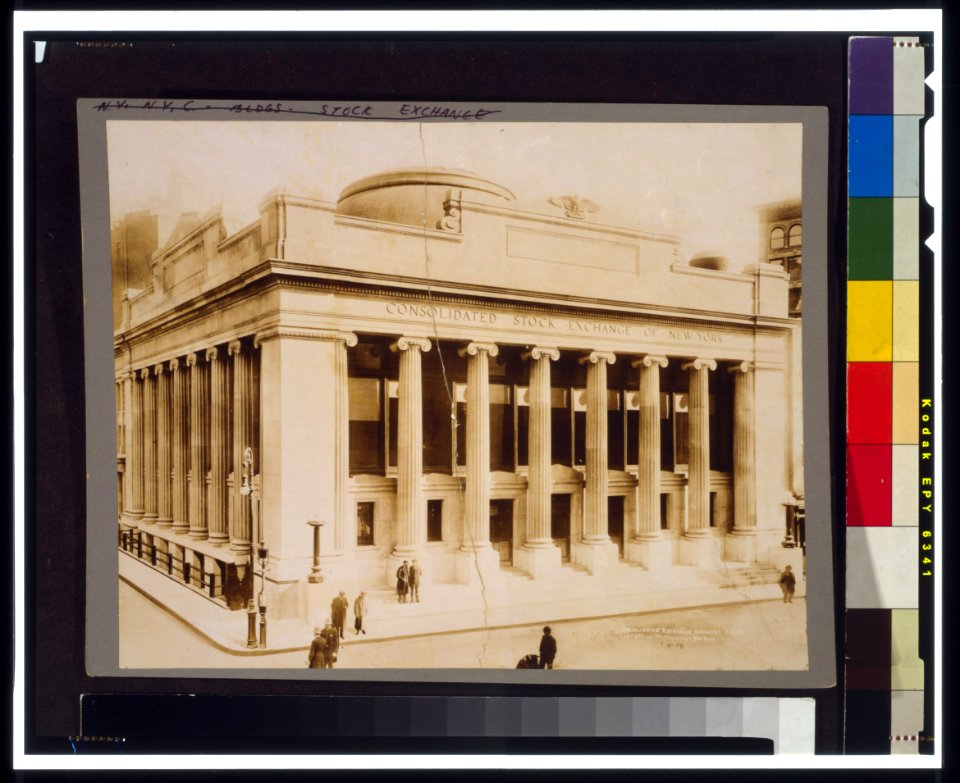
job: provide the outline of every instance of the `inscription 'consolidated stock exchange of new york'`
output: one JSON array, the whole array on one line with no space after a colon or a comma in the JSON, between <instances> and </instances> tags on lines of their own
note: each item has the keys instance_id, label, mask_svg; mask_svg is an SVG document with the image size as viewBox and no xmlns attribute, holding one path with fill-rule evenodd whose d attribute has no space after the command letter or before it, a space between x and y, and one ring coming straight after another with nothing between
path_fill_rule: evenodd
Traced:
<instances>
[{"instance_id":1,"label":"inscription 'consolidated stock exchange of new york'","mask_svg":"<svg viewBox=\"0 0 960 783\"><path fill-rule=\"evenodd\" d=\"M411 317L450 323L471 323L548 330L552 332L565 332L573 335L600 334L628 337L633 336L653 340L658 339L706 344L724 344L723 334L683 328L656 327L642 324L633 324L620 321L598 321L575 318L474 310L438 305L427 305L398 302L386 303L386 313L391 316Z\"/></svg>"}]
</instances>

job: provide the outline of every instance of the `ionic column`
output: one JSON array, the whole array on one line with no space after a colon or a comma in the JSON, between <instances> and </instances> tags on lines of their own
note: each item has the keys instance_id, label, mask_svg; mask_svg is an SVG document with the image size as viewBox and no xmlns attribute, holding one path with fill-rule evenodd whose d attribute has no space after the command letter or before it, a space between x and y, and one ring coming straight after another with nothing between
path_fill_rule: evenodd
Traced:
<instances>
[{"instance_id":1,"label":"ionic column","mask_svg":"<svg viewBox=\"0 0 960 783\"><path fill-rule=\"evenodd\" d=\"M168 363L171 374L172 394L171 409L172 413L171 440L171 504L172 528L175 533L185 533L189 530L187 473L189 468L188 413L189 375L181 360L174 358Z\"/></svg>"},{"instance_id":2,"label":"ionic column","mask_svg":"<svg viewBox=\"0 0 960 783\"><path fill-rule=\"evenodd\" d=\"M422 488L422 396L421 353L430 350L430 341L424 338L401 337L398 341L390 346L391 350L400 352L397 473L397 554L416 551L425 540L425 518Z\"/></svg>"},{"instance_id":3,"label":"ionic column","mask_svg":"<svg viewBox=\"0 0 960 783\"><path fill-rule=\"evenodd\" d=\"M560 353L557 348L536 346L521 357L530 360L528 446L528 482L526 547L537 548L554 547L551 534L552 447L551 362L559 359Z\"/></svg>"},{"instance_id":4,"label":"ionic column","mask_svg":"<svg viewBox=\"0 0 960 783\"><path fill-rule=\"evenodd\" d=\"M206 509L206 460L207 454L206 431L206 386L204 369L197 353L190 353L186 359L190 377L189 431L190 453L189 520L189 536L197 540L207 538L208 532Z\"/></svg>"},{"instance_id":5,"label":"ionic column","mask_svg":"<svg viewBox=\"0 0 960 783\"><path fill-rule=\"evenodd\" d=\"M709 515L710 460L709 401L708 371L717 369L716 360L698 359L682 364L681 368L689 372L689 392L688 396L689 436L688 456L689 462L687 523L686 537L701 537L709 535L710 522Z\"/></svg>"},{"instance_id":6,"label":"ionic column","mask_svg":"<svg viewBox=\"0 0 960 783\"><path fill-rule=\"evenodd\" d=\"M635 537L640 540L652 540L658 538L660 533L660 368L668 366L668 359L662 356L648 355L632 361L632 366L639 368L639 413L638 498Z\"/></svg>"},{"instance_id":7,"label":"ionic column","mask_svg":"<svg viewBox=\"0 0 960 783\"><path fill-rule=\"evenodd\" d=\"M251 510L249 496L241 495L241 469L245 447L253 447L253 367L252 356L239 340L234 340L228 344L228 353L232 357L233 383L232 418L233 436L232 465L234 477L232 506L233 514L229 522L229 537L231 550L244 553L249 552L251 544Z\"/></svg>"},{"instance_id":8,"label":"ionic column","mask_svg":"<svg viewBox=\"0 0 960 783\"><path fill-rule=\"evenodd\" d=\"M131 475L131 502L130 517L134 522L138 522L144 517L144 487L143 464L144 423L143 418L143 383L137 378L137 373L133 373L131 379L132 386L131 435L128 445L127 467Z\"/></svg>"},{"instance_id":9,"label":"ionic column","mask_svg":"<svg viewBox=\"0 0 960 783\"><path fill-rule=\"evenodd\" d=\"M745 361L728 369L734 375L734 427L733 438L734 460L734 533L756 532L756 480L754 406L754 376L751 365Z\"/></svg>"},{"instance_id":10,"label":"ionic column","mask_svg":"<svg viewBox=\"0 0 960 783\"><path fill-rule=\"evenodd\" d=\"M347 348L355 346L358 341L354 333L345 332L330 335L329 339L333 344L333 397L332 401L334 418L333 422L334 492L334 549L338 552L343 551L348 541L356 542L356 523L355 514L349 512L350 505L349 488L349 394L348 359Z\"/></svg>"},{"instance_id":11,"label":"ionic column","mask_svg":"<svg viewBox=\"0 0 960 783\"><path fill-rule=\"evenodd\" d=\"M595 351L579 359L580 364L587 364L586 458L585 502L584 511L584 543L609 543L607 501L608 463L607 400L607 365L615 362L615 354Z\"/></svg>"},{"instance_id":12,"label":"ionic column","mask_svg":"<svg viewBox=\"0 0 960 783\"><path fill-rule=\"evenodd\" d=\"M466 484L464 500L464 532L462 548L466 550L489 548L490 491L490 442L489 357L497 356L498 348L495 344L481 343L471 343L459 352L461 356L468 355L466 447Z\"/></svg>"},{"instance_id":13,"label":"ionic column","mask_svg":"<svg viewBox=\"0 0 960 783\"><path fill-rule=\"evenodd\" d=\"M227 510L227 475L230 463L229 442L229 377L226 357L220 349L213 347L206 350L206 359L209 367L210 385L210 482L208 504L208 514L209 539L213 544L222 545L229 541Z\"/></svg>"},{"instance_id":14,"label":"ionic column","mask_svg":"<svg viewBox=\"0 0 960 783\"><path fill-rule=\"evenodd\" d=\"M158 364L154 367L156 396L157 479L157 507L158 517L155 523L160 527L170 527L172 523L171 473L172 465L170 401L170 374L165 372L164 364Z\"/></svg>"},{"instance_id":15,"label":"ionic column","mask_svg":"<svg viewBox=\"0 0 960 783\"><path fill-rule=\"evenodd\" d=\"M142 368L141 373L143 388L143 464L144 486L144 512L143 523L148 524L155 523L158 517L157 502L157 472L156 403L153 376L150 368Z\"/></svg>"}]
</instances>

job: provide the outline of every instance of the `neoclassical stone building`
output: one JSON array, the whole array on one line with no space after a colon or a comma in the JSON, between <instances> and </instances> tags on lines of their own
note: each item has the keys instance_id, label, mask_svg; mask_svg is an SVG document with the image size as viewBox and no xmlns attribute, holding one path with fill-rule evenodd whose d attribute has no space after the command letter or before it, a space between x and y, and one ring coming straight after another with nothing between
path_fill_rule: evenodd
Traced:
<instances>
[{"instance_id":1,"label":"neoclassical stone building","mask_svg":"<svg viewBox=\"0 0 960 783\"><path fill-rule=\"evenodd\" d=\"M334 204L280 191L260 204L260 219L228 237L220 215L211 215L152 255L152 285L126 292L115 338L120 542L124 551L230 609L240 608L250 592L250 560L261 540L267 549L266 591L272 616L304 616L310 600L314 522L320 522L320 567L326 583L354 591L389 588L399 561L417 557L432 582L491 584L506 570L528 574L531 592L573 571L601 575L626 560L648 570L715 567L723 562L783 565L795 555L783 547L786 509L802 477L795 405L800 320L788 314L788 277L782 267L759 257L729 268L719 259L680 259L677 238L603 224L584 199L546 195L538 212L519 209L509 189L466 172L434 169L394 171L354 182Z\"/></svg>"}]
</instances>

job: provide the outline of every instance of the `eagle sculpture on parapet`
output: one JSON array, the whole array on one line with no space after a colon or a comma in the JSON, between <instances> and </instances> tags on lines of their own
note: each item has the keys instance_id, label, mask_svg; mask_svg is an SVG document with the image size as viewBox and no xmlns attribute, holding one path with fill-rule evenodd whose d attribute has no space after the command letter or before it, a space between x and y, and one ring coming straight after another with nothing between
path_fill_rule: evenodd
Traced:
<instances>
[{"instance_id":1,"label":"eagle sculpture on parapet","mask_svg":"<svg viewBox=\"0 0 960 783\"><path fill-rule=\"evenodd\" d=\"M580 196L561 196L549 198L549 202L553 205L562 208L567 217L582 220L586 218L588 213L596 213L599 209L599 205L587 199Z\"/></svg>"}]
</instances>

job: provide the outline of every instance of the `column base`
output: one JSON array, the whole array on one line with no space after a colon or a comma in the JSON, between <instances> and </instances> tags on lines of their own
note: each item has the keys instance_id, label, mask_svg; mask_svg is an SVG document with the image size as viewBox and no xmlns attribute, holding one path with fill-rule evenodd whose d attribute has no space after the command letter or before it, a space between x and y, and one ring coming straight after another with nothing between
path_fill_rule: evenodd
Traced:
<instances>
[{"instance_id":1,"label":"column base","mask_svg":"<svg viewBox=\"0 0 960 783\"><path fill-rule=\"evenodd\" d=\"M591 574L597 574L616 567L619 562L619 548L612 540L592 542L579 542L573 549L573 558L575 562L586 567Z\"/></svg>"},{"instance_id":2,"label":"column base","mask_svg":"<svg viewBox=\"0 0 960 783\"><path fill-rule=\"evenodd\" d=\"M551 543L545 546L529 546L525 545L517 548L514 552L514 564L531 575L535 579L543 579L559 573L561 566L561 553L559 548Z\"/></svg>"},{"instance_id":3,"label":"column base","mask_svg":"<svg viewBox=\"0 0 960 783\"><path fill-rule=\"evenodd\" d=\"M635 539L625 542L625 558L638 563L648 570L655 571L674 565L674 541L661 537L650 539Z\"/></svg>"},{"instance_id":4,"label":"column base","mask_svg":"<svg viewBox=\"0 0 960 783\"><path fill-rule=\"evenodd\" d=\"M703 536L690 536L684 535L680 537L678 553L680 563L684 565L704 566L716 564L721 561L721 541L711 534Z\"/></svg>"},{"instance_id":5,"label":"column base","mask_svg":"<svg viewBox=\"0 0 960 783\"><path fill-rule=\"evenodd\" d=\"M455 575L458 583L476 585L487 583L499 573L500 567L500 555L498 551L488 547L469 550L458 550L455 555Z\"/></svg>"},{"instance_id":6,"label":"column base","mask_svg":"<svg viewBox=\"0 0 960 783\"><path fill-rule=\"evenodd\" d=\"M758 558L757 538L755 531L734 529L724 537L724 560L730 562L737 562L748 563L757 562Z\"/></svg>"}]
</instances>

